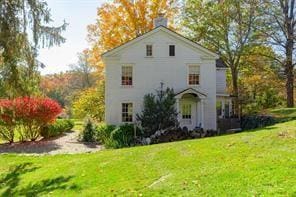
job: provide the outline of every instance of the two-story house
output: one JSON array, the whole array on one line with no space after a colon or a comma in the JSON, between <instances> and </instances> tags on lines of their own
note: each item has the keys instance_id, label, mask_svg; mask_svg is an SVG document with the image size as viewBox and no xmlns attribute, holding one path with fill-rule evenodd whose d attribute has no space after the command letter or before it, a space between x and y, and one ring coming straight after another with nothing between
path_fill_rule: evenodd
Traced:
<instances>
[{"instance_id":1,"label":"two-story house","mask_svg":"<svg viewBox=\"0 0 296 197\"><path fill-rule=\"evenodd\" d=\"M163 83L167 87L173 88L176 94L176 108L179 113L178 118L181 127L185 127L192 129L199 127L206 129L217 129L217 117L229 116L231 112L230 98L226 91L226 67L216 54L194 42L167 28L166 26L167 20L164 18L158 18L155 22L155 28L148 32L126 43L103 54L102 57L105 64L105 103L106 107L105 118L107 124L115 124L132 123L136 121L136 114L141 113L143 104L143 98L145 94L152 93Z\"/></svg>"}]
</instances>

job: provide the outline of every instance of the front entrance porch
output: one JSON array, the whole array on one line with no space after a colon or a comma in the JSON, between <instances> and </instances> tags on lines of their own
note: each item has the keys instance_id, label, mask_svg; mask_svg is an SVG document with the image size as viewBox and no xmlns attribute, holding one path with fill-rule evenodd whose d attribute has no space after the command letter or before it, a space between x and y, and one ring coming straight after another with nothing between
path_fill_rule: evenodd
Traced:
<instances>
[{"instance_id":1,"label":"front entrance porch","mask_svg":"<svg viewBox=\"0 0 296 197\"><path fill-rule=\"evenodd\" d=\"M184 90L175 95L176 101L176 106L178 114L178 120L180 124L181 129L182 128L186 127L188 130L192 130L196 128L203 128L204 126L204 100L206 97L206 95L192 88L187 88L189 89Z\"/></svg>"}]
</instances>

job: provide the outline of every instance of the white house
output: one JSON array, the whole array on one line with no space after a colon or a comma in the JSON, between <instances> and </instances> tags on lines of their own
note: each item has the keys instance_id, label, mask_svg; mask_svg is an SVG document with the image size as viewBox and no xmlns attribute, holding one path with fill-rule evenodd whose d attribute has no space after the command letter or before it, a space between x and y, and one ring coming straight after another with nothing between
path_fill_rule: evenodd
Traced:
<instances>
[{"instance_id":1,"label":"white house","mask_svg":"<svg viewBox=\"0 0 296 197\"><path fill-rule=\"evenodd\" d=\"M158 18L154 29L126 43L103 54L102 57L105 64L105 103L106 107L105 118L107 124L114 124L131 123L136 121L136 114L141 113L144 95L150 93L155 93L155 89L159 88L161 82L167 87L173 88L176 94L176 108L179 113L178 117L181 127L185 127L192 129L199 127L206 129L217 129L217 117L229 116L231 112L230 98L226 91L226 66L219 60L219 56L196 43L167 28L165 18Z\"/></svg>"}]
</instances>

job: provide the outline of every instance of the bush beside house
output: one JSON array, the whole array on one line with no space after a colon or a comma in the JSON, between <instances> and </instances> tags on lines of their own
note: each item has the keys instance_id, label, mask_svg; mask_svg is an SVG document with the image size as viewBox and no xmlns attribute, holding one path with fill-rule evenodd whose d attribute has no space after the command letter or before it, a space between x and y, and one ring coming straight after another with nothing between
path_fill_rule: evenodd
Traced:
<instances>
[{"instance_id":1,"label":"bush beside house","mask_svg":"<svg viewBox=\"0 0 296 197\"><path fill-rule=\"evenodd\" d=\"M86 142L98 142L105 145L105 147L110 148L116 148L129 147L134 145L135 143L134 130L134 125L130 124L126 124L118 126L102 124L96 126L92 120L88 119L87 119L84 130L83 131L81 135L81 139Z\"/></svg>"}]
</instances>

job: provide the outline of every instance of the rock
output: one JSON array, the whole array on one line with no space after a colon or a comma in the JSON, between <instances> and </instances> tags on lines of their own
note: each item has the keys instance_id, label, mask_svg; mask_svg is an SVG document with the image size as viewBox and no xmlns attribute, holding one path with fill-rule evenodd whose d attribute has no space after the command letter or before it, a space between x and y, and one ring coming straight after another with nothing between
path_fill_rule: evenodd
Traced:
<instances>
[{"instance_id":1,"label":"rock","mask_svg":"<svg viewBox=\"0 0 296 197\"><path fill-rule=\"evenodd\" d=\"M156 131L154 135L157 136L155 137L161 136L161 131Z\"/></svg>"},{"instance_id":2,"label":"rock","mask_svg":"<svg viewBox=\"0 0 296 197\"><path fill-rule=\"evenodd\" d=\"M195 131L192 131L190 134L191 137L195 138L199 138L200 137L200 133Z\"/></svg>"},{"instance_id":3,"label":"rock","mask_svg":"<svg viewBox=\"0 0 296 197\"><path fill-rule=\"evenodd\" d=\"M150 143L151 145L151 139L149 138L145 138L145 144L149 145Z\"/></svg>"}]
</instances>

